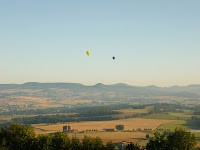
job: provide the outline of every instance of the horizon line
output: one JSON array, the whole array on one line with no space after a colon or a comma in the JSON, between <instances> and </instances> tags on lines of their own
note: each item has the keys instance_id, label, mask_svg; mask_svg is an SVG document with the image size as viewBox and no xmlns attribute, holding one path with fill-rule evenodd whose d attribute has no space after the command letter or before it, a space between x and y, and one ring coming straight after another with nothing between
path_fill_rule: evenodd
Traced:
<instances>
[{"instance_id":1,"label":"horizon line","mask_svg":"<svg viewBox=\"0 0 200 150\"><path fill-rule=\"evenodd\" d=\"M113 85L122 84L130 86L143 87L151 87L151 86L163 88L172 87L182 87L193 86L200 85L200 84L195 84L181 85L164 86L158 86L153 84L151 85L142 86L138 85L133 85L125 83L118 83L108 84L100 83L100 82L95 84L89 85L77 82L26 82L22 83L2 83L4 84L0 83L0 85L8 85L10 84L21 85L29 83L42 83L44 84L53 83L51 84L55 83L59 83L70 84L68 83L73 84L81 84L85 86L94 86L99 84L108 85L106 86Z\"/></svg>"}]
</instances>

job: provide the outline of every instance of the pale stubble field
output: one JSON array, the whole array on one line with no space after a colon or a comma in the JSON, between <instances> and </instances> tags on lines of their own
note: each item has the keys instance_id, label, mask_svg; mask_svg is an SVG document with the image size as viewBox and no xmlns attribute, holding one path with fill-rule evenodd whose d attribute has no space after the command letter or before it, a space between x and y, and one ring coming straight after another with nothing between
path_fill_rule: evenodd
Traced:
<instances>
[{"instance_id":1,"label":"pale stubble field","mask_svg":"<svg viewBox=\"0 0 200 150\"><path fill-rule=\"evenodd\" d=\"M71 126L72 131L73 130L96 130L100 131L103 129L115 129L115 126L120 124L124 126L124 130L130 130L130 131L138 129L138 128L145 129L145 128L154 130L156 128L160 125L164 123L168 123L176 120L163 120L151 119L135 118L131 118L129 119L125 119L110 121L92 121L82 122L74 123L76 122L70 123L62 123L50 125L44 124L36 124L32 125L35 129L36 134L42 134L51 133L59 131L63 132L63 126L67 125ZM68 133L69 137L75 136L80 138L80 139L84 138L84 135L94 137L99 136L103 141L105 143L111 140L114 142L119 142L124 140L130 142L136 142L140 139L146 138L145 137L147 133L141 132L85 132L83 133L79 133L73 134L75 133ZM150 137L154 135L150 133Z\"/></svg>"}]
</instances>

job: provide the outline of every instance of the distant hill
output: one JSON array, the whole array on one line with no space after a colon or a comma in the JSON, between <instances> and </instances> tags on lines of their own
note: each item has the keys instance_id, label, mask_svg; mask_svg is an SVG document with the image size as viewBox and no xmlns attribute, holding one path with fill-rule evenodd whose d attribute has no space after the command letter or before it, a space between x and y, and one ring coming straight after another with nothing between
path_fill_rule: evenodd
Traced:
<instances>
[{"instance_id":1,"label":"distant hill","mask_svg":"<svg viewBox=\"0 0 200 150\"><path fill-rule=\"evenodd\" d=\"M52 89L67 89L75 93L81 93L86 92L89 94L97 92L102 93L103 97L104 96L109 93L113 92L117 95L121 95L126 97L141 96L171 96L191 98L191 97L195 98L199 98L200 96L200 85L177 86L167 87L158 87L153 85L144 87L137 86L133 86L122 83L110 85L106 85L101 83L91 86L86 86L82 84L78 83L45 83L31 82L27 82L29 83L19 84L0 84L0 90L19 89L21 89L42 90L42 92L50 92L46 89L51 89L51 94L52 92L53 94Z\"/></svg>"},{"instance_id":2,"label":"distant hill","mask_svg":"<svg viewBox=\"0 0 200 150\"><path fill-rule=\"evenodd\" d=\"M200 85L198 84L194 85L182 86L178 86L164 87L158 87L154 86L153 88L153 86L149 87L146 88L153 89L159 89L161 91L176 92L180 92L178 93L182 92L193 93L199 95L200 95Z\"/></svg>"}]
</instances>

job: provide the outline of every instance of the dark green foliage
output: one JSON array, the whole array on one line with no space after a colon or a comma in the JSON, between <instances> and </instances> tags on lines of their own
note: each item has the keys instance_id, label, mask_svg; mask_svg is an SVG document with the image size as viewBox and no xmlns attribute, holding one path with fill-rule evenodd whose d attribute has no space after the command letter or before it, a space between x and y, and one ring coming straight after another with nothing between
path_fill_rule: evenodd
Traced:
<instances>
[{"instance_id":1,"label":"dark green foliage","mask_svg":"<svg viewBox=\"0 0 200 150\"><path fill-rule=\"evenodd\" d=\"M81 143L78 138L72 136L72 139L69 139L67 133L57 132L53 134L41 135L35 138L35 134L33 130L30 126L23 126L19 124L15 123L11 123L13 124L7 128L1 128L0 131L0 150L114 150L114 145L111 141L106 144L108 145L104 146L102 140L98 137L94 138L87 136L85 136Z\"/></svg>"},{"instance_id":2,"label":"dark green foliage","mask_svg":"<svg viewBox=\"0 0 200 150\"><path fill-rule=\"evenodd\" d=\"M117 125L114 127L118 130L123 130L124 129L124 125Z\"/></svg>"},{"instance_id":3,"label":"dark green foliage","mask_svg":"<svg viewBox=\"0 0 200 150\"><path fill-rule=\"evenodd\" d=\"M168 150L168 145L169 147L168 140L167 136L164 135L157 132L156 134L155 132L155 137L151 138L150 139L148 143L147 144L147 150Z\"/></svg>"},{"instance_id":4,"label":"dark green foliage","mask_svg":"<svg viewBox=\"0 0 200 150\"><path fill-rule=\"evenodd\" d=\"M104 109L100 108L92 108L94 109L86 110L80 113L81 114L77 116L102 116L109 115L120 114L120 112L114 111L113 112L111 108L102 108Z\"/></svg>"},{"instance_id":5,"label":"dark green foliage","mask_svg":"<svg viewBox=\"0 0 200 150\"><path fill-rule=\"evenodd\" d=\"M196 111L192 114L195 115L200 115L200 111L198 111L200 110Z\"/></svg>"},{"instance_id":6,"label":"dark green foliage","mask_svg":"<svg viewBox=\"0 0 200 150\"><path fill-rule=\"evenodd\" d=\"M186 132L184 129L180 128L176 128L173 134L168 137L170 146L170 150L194 150L194 147L196 143L196 139L194 135L195 134L193 134L190 132Z\"/></svg>"},{"instance_id":7,"label":"dark green foliage","mask_svg":"<svg viewBox=\"0 0 200 150\"><path fill-rule=\"evenodd\" d=\"M176 128L174 132L168 135L166 135L158 133L155 134L155 137L151 138L147 144L147 150L194 150L194 147L196 143L196 139L194 135L190 132L186 132L184 129L180 128Z\"/></svg>"},{"instance_id":8,"label":"dark green foliage","mask_svg":"<svg viewBox=\"0 0 200 150\"><path fill-rule=\"evenodd\" d=\"M129 144L125 146L125 150L139 150L139 147L135 145L132 143Z\"/></svg>"},{"instance_id":9,"label":"dark green foliage","mask_svg":"<svg viewBox=\"0 0 200 150\"><path fill-rule=\"evenodd\" d=\"M30 149L30 147L32 144L32 142L35 137L35 133L33 129L29 126L23 126L14 122L7 128L1 128L0 133L0 145L4 147L6 147L10 149L21 150L25 150Z\"/></svg>"},{"instance_id":10,"label":"dark green foliage","mask_svg":"<svg viewBox=\"0 0 200 150\"><path fill-rule=\"evenodd\" d=\"M82 150L100 150L104 149L104 146L102 140L98 137L94 138L87 136L86 135L82 141Z\"/></svg>"},{"instance_id":11,"label":"dark green foliage","mask_svg":"<svg viewBox=\"0 0 200 150\"><path fill-rule=\"evenodd\" d=\"M79 138L73 137L72 136L71 146L71 150L81 150L82 146L81 148L81 144Z\"/></svg>"},{"instance_id":12,"label":"dark green foliage","mask_svg":"<svg viewBox=\"0 0 200 150\"><path fill-rule=\"evenodd\" d=\"M40 115L39 116L31 117L15 118L11 120L17 122L18 122L26 124L33 124L46 123L50 123L54 124L60 122L69 122L86 121L99 121L114 120L118 119L117 117L115 118L111 116L106 115L104 116L93 116L91 115L87 116L87 114L81 115L83 116L75 115L69 115L67 116L63 114L62 115L58 114L56 115L48 115L44 116Z\"/></svg>"},{"instance_id":13,"label":"dark green foliage","mask_svg":"<svg viewBox=\"0 0 200 150\"><path fill-rule=\"evenodd\" d=\"M70 139L69 139L67 134L65 133L57 132L53 135L52 140L52 148L56 150L66 150L70 149Z\"/></svg>"},{"instance_id":14,"label":"dark green foliage","mask_svg":"<svg viewBox=\"0 0 200 150\"><path fill-rule=\"evenodd\" d=\"M192 116L193 118L189 120L187 120L187 126L188 126L193 129L200 129L200 118L199 118Z\"/></svg>"},{"instance_id":15,"label":"dark green foliage","mask_svg":"<svg viewBox=\"0 0 200 150\"><path fill-rule=\"evenodd\" d=\"M184 111L180 109L186 109L186 106L183 106L179 104L173 104L161 103L157 103L155 104L154 105L154 111L153 109L154 113L172 112L183 113ZM177 110L178 109L180 110Z\"/></svg>"},{"instance_id":16,"label":"dark green foliage","mask_svg":"<svg viewBox=\"0 0 200 150\"><path fill-rule=\"evenodd\" d=\"M196 116L192 116L191 119L193 120L198 119Z\"/></svg>"},{"instance_id":17,"label":"dark green foliage","mask_svg":"<svg viewBox=\"0 0 200 150\"><path fill-rule=\"evenodd\" d=\"M113 141L109 141L106 145L105 150L114 150L115 149L115 145L111 142Z\"/></svg>"},{"instance_id":18,"label":"dark green foliage","mask_svg":"<svg viewBox=\"0 0 200 150\"><path fill-rule=\"evenodd\" d=\"M146 137L146 139L149 139L149 134L147 134Z\"/></svg>"},{"instance_id":19,"label":"dark green foliage","mask_svg":"<svg viewBox=\"0 0 200 150\"><path fill-rule=\"evenodd\" d=\"M53 150L52 145L53 145L52 142L53 135L49 134L50 135L39 135L35 141L33 148L36 150L41 150L39 149L46 150Z\"/></svg>"}]
</instances>

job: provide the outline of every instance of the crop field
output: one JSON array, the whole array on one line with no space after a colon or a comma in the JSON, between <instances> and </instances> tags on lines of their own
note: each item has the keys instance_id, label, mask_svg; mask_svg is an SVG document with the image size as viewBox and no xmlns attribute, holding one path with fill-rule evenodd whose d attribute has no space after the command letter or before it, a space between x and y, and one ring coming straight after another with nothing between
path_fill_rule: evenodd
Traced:
<instances>
[{"instance_id":1,"label":"crop field","mask_svg":"<svg viewBox=\"0 0 200 150\"><path fill-rule=\"evenodd\" d=\"M117 117L123 118L123 117L127 116L131 116L135 114L145 113L149 112L145 109L135 109L129 108L131 109L127 109L115 110L122 113L120 114L114 115Z\"/></svg>"},{"instance_id":2,"label":"crop field","mask_svg":"<svg viewBox=\"0 0 200 150\"><path fill-rule=\"evenodd\" d=\"M192 119L190 118L194 115L191 115L183 113L170 113L171 116L174 116L180 119L184 119L182 120L188 119Z\"/></svg>"},{"instance_id":3,"label":"crop field","mask_svg":"<svg viewBox=\"0 0 200 150\"><path fill-rule=\"evenodd\" d=\"M127 142L131 142L135 143L142 139L145 139L147 133L146 133L142 132L87 132L83 133L75 133L77 134L72 133L68 133L69 138L70 137L75 136L79 138L79 139L83 139L85 135L93 137L100 137L102 140L104 144L105 144L111 140L113 140L111 141L115 143L120 142L124 141L123 140ZM150 133L150 134L148 133L150 136L151 137L155 136L154 135Z\"/></svg>"},{"instance_id":4,"label":"crop field","mask_svg":"<svg viewBox=\"0 0 200 150\"><path fill-rule=\"evenodd\" d=\"M156 113L151 115L150 115L142 117L142 118L151 119L163 119L161 120L165 119L169 120L170 118L170 120L174 120L178 119L178 116L173 116L169 114L166 114Z\"/></svg>"},{"instance_id":5,"label":"crop field","mask_svg":"<svg viewBox=\"0 0 200 150\"><path fill-rule=\"evenodd\" d=\"M193 115L194 111L190 110L184 110L184 113L187 115Z\"/></svg>"},{"instance_id":6,"label":"crop field","mask_svg":"<svg viewBox=\"0 0 200 150\"><path fill-rule=\"evenodd\" d=\"M156 128L161 124L168 123L173 121L175 120L162 120L152 119L136 118L133 118L129 119L125 119L110 121L92 121L73 123L75 122L68 123L48 125L46 124L35 124L31 125L35 128L35 131L37 134L42 133L49 133L63 130L63 126L68 125L72 126L71 127L71 129L80 130L97 130L101 131L103 129L111 129L109 128L115 129L115 126L120 124L123 125L124 125L124 130L135 130L139 128L144 129L146 129L145 128L154 130Z\"/></svg>"},{"instance_id":7,"label":"crop field","mask_svg":"<svg viewBox=\"0 0 200 150\"><path fill-rule=\"evenodd\" d=\"M160 127L159 125L158 129L168 129L173 130L177 127L182 127L186 129L190 129L186 126L186 121L184 120L177 120L173 122L163 123Z\"/></svg>"},{"instance_id":8,"label":"crop field","mask_svg":"<svg viewBox=\"0 0 200 150\"><path fill-rule=\"evenodd\" d=\"M178 120L176 121L162 124L157 128L160 129L170 129L170 131L172 131L177 127L182 127L186 129L186 130L189 129L190 129L190 128L186 126L186 120ZM197 143L195 147L200 147L200 132L194 132L191 134L194 134L197 139ZM144 142L141 144L142 145Z\"/></svg>"},{"instance_id":9,"label":"crop field","mask_svg":"<svg viewBox=\"0 0 200 150\"><path fill-rule=\"evenodd\" d=\"M120 114L115 115L115 117L118 117L122 119L126 117L124 116L131 116L136 114L147 113L155 107L153 106L148 106L144 109L134 109L130 108L128 109L114 110L122 113Z\"/></svg>"}]
</instances>

